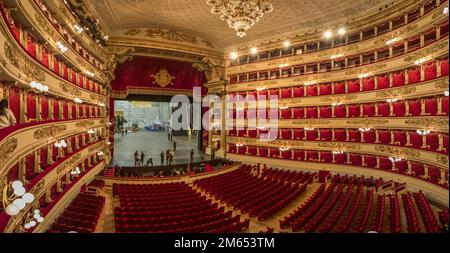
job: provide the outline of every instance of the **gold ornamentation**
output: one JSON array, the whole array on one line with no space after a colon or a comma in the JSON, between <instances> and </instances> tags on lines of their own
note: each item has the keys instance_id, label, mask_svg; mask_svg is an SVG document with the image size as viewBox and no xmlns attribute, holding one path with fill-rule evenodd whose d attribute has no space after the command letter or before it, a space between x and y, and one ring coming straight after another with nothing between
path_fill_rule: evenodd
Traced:
<instances>
[{"instance_id":1,"label":"gold ornamentation","mask_svg":"<svg viewBox=\"0 0 450 253\"><path fill-rule=\"evenodd\" d=\"M61 90L74 96L81 96L81 90L68 84L63 82L60 82L59 86Z\"/></svg>"},{"instance_id":2,"label":"gold ornamentation","mask_svg":"<svg viewBox=\"0 0 450 253\"><path fill-rule=\"evenodd\" d=\"M364 126L371 125L384 125L388 124L389 121L388 120L376 119L357 119L353 120L347 120L346 123L352 125L360 125Z\"/></svg>"},{"instance_id":3,"label":"gold ornamentation","mask_svg":"<svg viewBox=\"0 0 450 253\"><path fill-rule=\"evenodd\" d=\"M376 92L375 96L377 97L381 97L386 98L395 97L401 95L407 95L416 92L416 87L410 87L406 86L406 87L390 89L388 89Z\"/></svg>"},{"instance_id":4,"label":"gold ornamentation","mask_svg":"<svg viewBox=\"0 0 450 253\"><path fill-rule=\"evenodd\" d=\"M172 81L177 77L175 77L170 75L170 73L165 69L160 69L158 73L155 74L157 75L150 75L156 80L152 83L155 84L155 83L157 84L164 88L165 87L169 85L173 85Z\"/></svg>"},{"instance_id":5,"label":"gold ornamentation","mask_svg":"<svg viewBox=\"0 0 450 253\"><path fill-rule=\"evenodd\" d=\"M186 42L194 44L197 44L198 42L197 38L195 36L176 31L170 30L152 29L148 29L147 32L146 36L148 37L155 38L161 38L167 40L179 42Z\"/></svg>"},{"instance_id":6,"label":"gold ornamentation","mask_svg":"<svg viewBox=\"0 0 450 253\"><path fill-rule=\"evenodd\" d=\"M89 121L81 121L76 123L76 127L81 128L85 128L93 126L96 123L92 120L87 120Z\"/></svg>"},{"instance_id":7,"label":"gold ornamentation","mask_svg":"<svg viewBox=\"0 0 450 253\"><path fill-rule=\"evenodd\" d=\"M434 86L436 87L434 88L441 89L448 89L449 87L449 80L450 79L446 78L445 79L437 81Z\"/></svg>"},{"instance_id":8,"label":"gold ornamentation","mask_svg":"<svg viewBox=\"0 0 450 253\"><path fill-rule=\"evenodd\" d=\"M45 185L45 179L43 179L34 187L33 187L32 191L35 195L39 195L38 194Z\"/></svg>"},{"instance_id":9,"label":"gold ornamentation","mask_svg":"<svg viewBox=\"0 0 450 253\"><path fill-rule=\"evenodd\" d=\"M342 150L349 150L347 149L360 150L361 148L361 146L356 144L345 143L333 142L324 142L318 144L318 147L327 148L337 149Z\"/></svg>"},{"instance_id":10,"label":"gold ornamentation","mask_svg":"<svg viewBox=\"0 0 450 253\"><path fill-rule=\"evenodd\" d=\"M34 137L36 140L40 140L46 138L51 138L55 137L60 133L66 131L67 127L66 125L57 125L55 126L51 126L43 127L39 129L34 132Z\"/></svg>"},{"instance_id":11,"label":"gold ornamentation","mask_svg":"<svg viewBox=\"0 0 450 253\"><path fill-rule=\"evenodd\" d=\"M124 35L133 36L134 36L140 33L141 31L142 30L135 29L131 29L126 31L125 30Z\"/></svg>"},{"instance_id":12,"label":"gold ornamentation","mask_svg":"<svg viewBox=\"0 0 450 253\"><path fill-rule=\"evenodd\" d=\"M29 60L25 57L17 50L7 42L5 42L4 46L5 54L8 59L11 63L13 65L17 68L24 72L26 75L32 78L37 81L44 82L45 80L45 74L43 70L39 68L37 64Z\"/></svg>"},{"instance_id":13,"label":"gold ornamentation","mask_svg":"<svg viewBox=\"0 0 450 253\"><path fill-rule=\"evenodd\" d=\"M395 38L403 37L412 32L416 31L419 27L418 23L413 25L410 25L399 31L391 34L386 35L376 40L375 40L374 44L377 45L386 43L389 40Z\"/></svg>"},{"instance_id":14,"label":"gold ornamentation","mask_svg":"<svg viewBox=\"0 0 450 253\"><path fill-rule=\"evenodd\" d=\"M437 154L436 157L437 161L442 164L448 167L449 161L449 157L444 155Z\"/></svg>"},{"instance_id":15,"label":"gold ornamentation","mask_svg":"<svg viewBox=\"0 0 450 253\"><path fill-rule=\"evenodd\" d=\"M382 69L386 68L387 64L383 63L379 64L377 64L362 68L363 69L358 69L350 70L345 72L345 75L351 75L365 73L382 70Z\"/></svg>"},{"instance_id":16,"label":"gold ornamentation","mask_svg":"<svg viewBox=\"0 0 450 253\"><path fill-rule=\"evenodd\" d=\"M357 95L353 94L348 94L350 95L336 96L330 96L324 97L319 100L322 102L336 102L349 101L357 99Z\"/></svg>"},{"instance_id":17,"label":"gold ornamentation","mask_svg":"<svg viewBox=\"0 0 450 253\"><path fill-rule=\"evenodd\" d=\"M298 125L324 125L329 124L332 122L329 120L303 120L299 121L293 121L293 124Z\"/></svg>"},{"instance_id":18,"label":"gold ornamentation","mask_svg":"<svg viewBox=\"0 0 450 253\"><path fill-rule=\"evenodd\" d=\"M0 146L0 164L4 161L16 150L18 143L18 142L17 138L11 138L6 141L1 145Z\"/></svg>"},{"instance_id":19,"label":"gold ornamentation","mask_svg":"<svg viewBox=\"0 0 450 253\"><path fill-rule=\"evenodd\" d=\"M57 170L57 174L59 174L64 171L68 168L75 165L74 164L81 158L81 153L78 153L76 154L67 160L63 162L64 163L60 165Z\"/></svg>"},{"instance_id":20,"label":"gold ornamentation","mask_svg":"<svg viewBox=\"0 0 450 253\"><path fill-rule=\"evenodd\" d=\"M449 119L447 118L433 118L423 117L425 118L415 119L410 119L405 121L406 125L409 125L419 127L441 127L448 128L449 126Z\"/></svg>"},{"instance_id":21,"label":"gold ornamentation","mask_svg":"<svg viewBox=\"0 0 450 253\"><path fill-rule=\"evenodd\" d=\"M53 38L55 37L54 29L52 29L47 25L47 21L40 15L39 16L39 12L36 12L35 14L35 18L40 27Z\"/></svg>"},{"instance_id":22,"label":"gold ornamentation","mask_svg":"<svg viewBox=\"0 0 450 253\"><path fill-rule=\"evenodd\" d=\"M447 49L448 47L448 41L446 40L439 43L433 45L423 50L421 50L412 54L411 55L404 58L404 61L409 63L412 62L416 61L418 59L423 58L429 56L434 53L438 52L440 50Z\"/></svg>"},{"instance_id":23,"label":"gold ornamentation","mask_svg":"<svg viewBox=\"0 0 450 253\"><path fill-rule=\"evenodd\" d=\"M104 143L102 142L95 144L92 146L88 148L88 151L89 153L93 151L100 150L104 145Z\"/></svg>"},{"instance_id":24,"label":"gold ornamentation","mask_svg":"<svg viewBox=\"0 0 450 253\"><path fill-rule=\"evenodd\" d=\"M375 150L379 152L392 154L398 157L415 157L417 158L421 156L419 151L413 150L414 149L404 148L394 147L381 145L376 147L375 146Z\"/></svg>"}]
</instances>

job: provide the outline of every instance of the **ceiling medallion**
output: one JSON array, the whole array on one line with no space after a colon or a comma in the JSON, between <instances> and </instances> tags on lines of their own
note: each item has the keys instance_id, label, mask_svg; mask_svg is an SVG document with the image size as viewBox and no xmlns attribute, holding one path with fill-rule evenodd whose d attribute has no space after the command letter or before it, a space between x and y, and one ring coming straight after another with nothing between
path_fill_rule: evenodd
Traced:
<instances>
[{"instance_id":1,"label":"ceiling medallion","mask_svg":"<svg viewBox=\"0 0 450 253\"><path fill-rule=\"evenodd\" d=\"M246 31L256 24L262 16L266 13L271 12L273 8L272 4L265 0L207 0L206 3L212 7L211 12L213 14L218 14L222 20L227 22L230 28L236 30L238 36L243 37L246 35Z\"/></svg>"}]
</instances>

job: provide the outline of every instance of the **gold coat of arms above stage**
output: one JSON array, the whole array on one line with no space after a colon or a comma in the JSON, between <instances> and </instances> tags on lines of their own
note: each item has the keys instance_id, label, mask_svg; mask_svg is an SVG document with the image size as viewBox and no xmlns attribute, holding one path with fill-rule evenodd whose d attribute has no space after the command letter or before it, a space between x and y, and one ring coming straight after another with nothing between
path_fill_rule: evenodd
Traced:
<instances>
[{"instance_id":1,"label":"gold coat of arms above stage","mask_svg":"<svg viewBox=\"0 0 450 253\"><path fill-rule=\"evenodd\" d=\"M171 76L171 74L165 69L160 69L159 72L154 75L150 75L156 80L152 83L155 84L157 84L163 88L169 85L173 85L173 80L177 77Z\"/></svg>"}]
</instances>

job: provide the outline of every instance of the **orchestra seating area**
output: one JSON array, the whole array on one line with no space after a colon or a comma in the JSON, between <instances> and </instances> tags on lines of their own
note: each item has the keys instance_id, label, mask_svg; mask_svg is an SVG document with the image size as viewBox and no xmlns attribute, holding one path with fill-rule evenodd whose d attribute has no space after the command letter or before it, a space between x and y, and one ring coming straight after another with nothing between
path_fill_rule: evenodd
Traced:
<instances>
[{"instance_id":1,"label":"orchestra seating area","mask_svg":"<svg viewBox=\"0 0 450 253\"><path fill-rule=\"evenodd\" d=\"M47 232L48 233L65 233L69 232L88 233L93 233L95 230L101 213L105 202L105 198L101 196L97 196L89 194L84 193L80 193L69 205L60 216Z\"/></svg>"},{"instance_id":2,"label":"orchestra seating area","mask_svg":"<svg viewBox=\"0 0 450 253\"><path fill-rule=\"evenodd\" d=\"M117 184L113 186L113 195L119 197L120 205L114 211L115 224L117 233L183 233L194 232L225 233L239 232L247 229L249 225L249 220L242 221L239 215L233 216L231 211L225 212L223 207L219 208L217 204L212 204L212 202L193 190L186 183L164 183L166 184L143 185L137 185Z\"/></svg>"}]
</instances>

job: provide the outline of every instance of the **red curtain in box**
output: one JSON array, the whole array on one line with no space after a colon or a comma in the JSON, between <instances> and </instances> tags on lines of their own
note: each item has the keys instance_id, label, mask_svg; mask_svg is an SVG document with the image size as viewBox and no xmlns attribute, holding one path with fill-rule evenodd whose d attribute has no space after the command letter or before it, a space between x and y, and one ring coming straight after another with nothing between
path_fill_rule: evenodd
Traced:
<instances>
[{"instance_id":1,"label":"red curtain in box","mask_svg":"<svg viewBox=\"0 0 450 253\"><path fill-rule=\"evenodd\" d=\"M420 68L413 68L408 70L408 80L409 84L412 84L420 82Z\"/></svg>"},{"instance_id":2,"label":"red curtain in box","mask_svg":"<svg viewBox=\"0 0 450 253\"><path fill-rule=\"evenodd\" d=\"M279 157L279 153L280 153L278 148L269 148L269 157L272 158L277 158Z\"/></svg>"},{"instance_id":3,"label":"red curtain in box","mask_svg":"<svg viewBox=\"0 0 450 253\"><path fill-rule=\"evenodd\" d=\"M62 77L67 80L69 80L69 67L67 66L63 63L61 63L62 65L63 75Z\"/></svg>"},{"instance_id":4,"label":"red curtain in box","mask_svg":"<svg viewBox=\"0 0 450 253\"><path fill-rule=\"evenodd\" d=\"M306 131L306 140L310 141L314 141L317 140L318 136L318 130L308 130L310 131Z\"/></svg>"},{"instance_id":5,"label":"red curtain in box","mask_svg":"<svg viewBox=\"0 0 450 253\"><path fill-rule=\"evenodd\" d=\"M318 152L316 151L312 151L310 150L306 152L306 155L307 161L312 162L316 161L316 159L317 161L319 157L318 156Z\"/></svg>"},{"instance_id":6,"label":"red curtain in box","mask_svg":"<svg viewBox=\"0 0 450 253\"><path fill-rule=\"evenodd\" d=\"M405 85L405 78L404 73L405 72L401 71L392 74L392 79L393 83L392 86L395 87L401 86Z\"/></svg>"},{"instance_id":7,"label":"red curtain in box","mask_svg":"<svg viewBox=\"0 0 450 253\"><path fill-rule=\"evenodd\" d=\"M396 145L405 146L407 142L406 132L402 131L394 131L394 145Z\"/></svg>"},{"instance_id":8,"label":"red curtain in box","mask_svg":"<svg viewBox=\"0 0 450 253\"><path fill-rule=\"evenodd\" d=\"M228 135L231 136L236 136L237 134L237 133L236 129L230 129L232 130L228 130Z\"/></svg>"},{"instance_id":9,"label":"red curtain in box","mask_svg":"<svg viewBox=\"0 0 450 253\"><path fill-rule=\"evenodd\" d=\"M331 95L332 93L332 85L330 84L321 84L319 85L320 91L320 95Z\"/></svg>"},{"instance_id":10,"label":"red curtain in box","mask_svg":"<svg viewBox=\"0 0 450 253\"><path fill-rule=\"evenodd\" d=\"M281 90L281 98L291 98L292 96L292 89L290 88L284 88L282 89Z\"/></svg>"},{"instance_id":11,"label":"red curtain in box","mask_svg":"<svg viewBox=\"0 0 450 253\"><path fill-rule=\"evenodd\" d=\"M237 136L240 137L244 137L246 133L246 130L237 130Z\"/></svg>"},{"instance_id":12,"label":"red curtain in box","mask_svg":"<svg viewBox=\"0 0 450 253\"><path fill-rule=\"evenodd\" d=\"M448 76L449 74L449 60L448 58L441 61L441 76Z\"/></svg>"},{"instance_id":13,"label":"red curtain in box","mask_svg":"<svg viewBox=\"0 0 450 253\"><path fill-rule=\"evenodd\" d=\"M295 119L299 119L304 118L305 114L304 116L304 108L293 108L293 118Z\"/></svg>"},{"instance_id":14,"label":"red curtain in box","mask_svg":"<svg viewBox=\"0 0 450 253\"><path fill-rule=\"evenodd\" d=\"M364 104L363 107L363 116L374 117L375 115L375 105L373 104Z\"/></svg>"},{"instance_id":15,"label":"red curtain in box","mask_svg":"<svg viewBox=\"0 0 450 253\"><path fill-rule=\"evenodd\" d=\"M62 102L56 99L53 99L53 116L54 120L57 120L59 116L59 103Z\"/></svg>"},{"instance_id":16,"label":"red curtain in box","mask_svg":"<svg viewBox=\"0 0 450 253\"><path fill-rule=\"evenodd\" d=\"M277 89L270 89L269 92L270 96L277 96L275 97L279 98L279 90Z\"/></svg>"},{"instance_id":17,"label":"red curtain in box","mask_svg":"<svg viewBox=\"0 0 450 253\"><path fill-rule=\"evenodd\" d=\"M449 115L449 97L441 97L442 112L446 115Z\"/></svg>"},{"instance_id":18,"label":"red curtain in box","mask_svg":"<svg viewBox=\"0 0 450 253\"><path fill-rule=\"evenodd\" d=\"M248 137L252 138L256 138L258 137L257 132L257 130L252 129L251 131L249 128L248 133Z\"/></svg>"},{"instance_id":19,"label":"red curtain in box","mask_svg":"<svg viewBox=\"0 0 450 253\"><path fill-rule=\"evenodd\" d=\"M247 96L248 96L248 100L251 101L256 101L258 99L257 96L257 92L255 91L248 91Z\"/></svg>"},{"instance_id":20,"label":"red curtain in box","mask_svg":"<svg viewBox=\"0 0 450 253\"><path fill-rule=\"evenodd\" d=\"M239 148L238 146L237 153L242 155L246 154L246 148L247 150L246 146L240 146Z\"/></svg>"},{"instance_id":21,"label":"red curtain in box","mask_svg":"<svg viewBox=\"0 0 450 253\"><path fill-rule=\"evenodd\" d=\"M10 182L14 181L18 179L19 171L19 167L18 163L14 164L9 170L7 176L7 181Z\"/></svg>"},{"instance_id":22,"label":"red curtain in box","mask_svg":"<svg viewBox=\"0 0 450 253\"><path fill-rule=\"evenodd\" d=\"M339 164L346 164L347 162L347 155L345 154L335 154L335 162Z\"/></svg>"},{"instance_id":23,"label":"red curtain in box","mask_svg":"<svg viewBox=\"0 0 450 253\"><path fill-rule=\"evenodd\" d=\"M300 87L294 87L293 90L293 97L303 97L304 95L304 87L302 86L298 86Z\"/></svg>"},{"instance_id":24,"label":"red curtain in box","mask_svg":"<svg viewBox=\"0 0 450 253\"><path fill-rule=\"evenodd\" d=\"M378 131L379 135L379 140L381 144L389 145L391 141L391 135L389 130L380 130Z\"/></svg>"},{"instance_id":25,"label":"red curtain in box","mask_svg":"<svg viewBox=\"0 0 450 253\"><path fill-rule=\"evenodd\" d=\"M321 106L323 107L319 107L320 117L321 118L331 118L332 116L332 108L329 106Z\"/></svg>"},{"instance_id":26,"label":"red curtain in box","mask_svg":"<svg viewBox=\"0 0 450 253\"><path fill-rule=\"evenodd\" d=\"M346 116L346 109L344 105L340 105L338 106L334 106L333 108L334 112L334 116L337 118L345 118Z\"/></svg>"},{"instance_id":27,"label":"red curtain in box","mask_svg":"<svg viewBox=\"0 0 450 253\"><path fill-rule=\"evenodd\" d=\"M355 166L361 166L362 164L362 158L361 154L350 154L350 163Z\"/></svg>"},{"instance_id":28,"label":"red curtain in box","mask_svg":"<svg viewBox=\"0 0 450 253\"><path fill-rule=\"evenodd\" d=\"M401 173L406 173L406 172L408 169L408 165L406 160L402 160L398 162L396 162L396 166L395 164L397 170Z\"/></svg>"},{"instance_id":29,"label":"red curtain in box","mask_svg":"<svg viewBox=\"0 0 450 253\"><path fill-rule=\"evenodd\" d=\"M307 87L306 85L306 90L307 96L317 96L318 94L318 92L317 85L308 85Z\"/></svg>"},{"instance_id":30,"label":"red curtain in box","mask_svg":"<svg viewBox=\"0 0 450 253\"><path fill-rule=\"evenodd\" d=\"M27 33L26 36L26 49L29 55L35 59L37 58L37 48L36 39L31 36L31 35Z\"/></svg>"},{"instance_id":31,"label":"red curtain in box","mask_svg":"<svg viewBox=\"0 0 450 253\"><path fill-rule=\"evenodd\" d=\"M262 157L268 157L268 149L264 147L260 147L259 150L259 156Z\"/></svg>"},{"instance_id":32,"label":"red curtain in box","mask_svg":"<svg viewBox=\"0 0 450 253\"><path fill-rule=\"evenodd\" d=\"M410 131L410 142L413 147L419 148L423 145L422 136L418 134L418 133L414 131Z\"/></svg>"},{"instance_id":33,"label":"red curtain in box","mask_svg":"<svg viewBox=\"0 0 450 253\"><path fill-rule=\"evenodd\" d=\"M71 82L78 85L80 84L77 84L77 75L76 71L72 70L72 73L70 79L71 77Z\"/></svg>"},{"instance_id":34,"label":"red curtain in box","mask_svg":"<svg viewBox=\"0 0 450 253\"><path fill-rule=\"evenodd\" d=\"M281 119L291 119L292 117L291 108L286 108L288 109L281 109L280 116L281 114Z\"/></svg>"},{"instance_id":35,"label":"red curtain in box","mask_svg":"<svg viewBox=\"0 0 450 253\"><path fill-rule=\"evenodd\" d=\"M348 92L350 93L355 92L359 92L360 90L360 81L358 80L352 80L347 82Z\"/></svg>"},{"instance_id":36,"label":"red curtain in box","mask_svg":"<svg viewBox=\"0 0 450 253\"><path fill-rule=\"evenodd\" d=\"M437 113L438 108L437 108L438 103L437 98L429 98L425 99L425 112L429 115L436 115Z\"/></svg>"},{"instance_id":37,"label":"red curtain in box","mask_svg":"<svg viewBox=\"0 0 450 253\"><path fill-rule=\"evenodd\" d=\"M380 157L380 167L378 168L385 170L392 170L392 166L393 166L392 162L389 158L385 157Z\"/></svg>"},{"instance_id":38,"label":"red curtain in box","mask_svg":"<svg viewBox=\"0 0 450 253\"><path fill-rule=\"evenodd\" d=\"M46 96L41 96L41 112L42 120L45 121L49 119L49 102Z\"/></svg>"},{"instance_id":39,"label":"red curtain in box","mask_svg":"<svg viewBox=\"0 0 450 253\"><path fill-rule=\"evenodd\" d=\"M72 107L72 112L71 110L72 115L72 119L76 119L77 118L76 111L77 105L75 103L71 103L68 105ZM82 111L81 109L85 107L85 105L78 105L78 106L80 110L80 116L79 118L82 118Z\"/></svg>"},{"instance_id":40,"label":"red curtain in box","mask_svg":"<svg viewBox=\"0 0 450 253\"><path fill-rule=\"evenodd\" d=\"M261 90L263 91L258 91L258 99L268 99L268 91L266 90Z\"/></svg>"},{"instance_id":41,"label":"red curtain in box","mask_svg":"<svg viewBox=\"0 0 450 253\"><path fill-rule=\"evenodd\" d=\"M41 62L45 67L49 68L49 57L50 53L46 47L44 46L42 46L41 49Z\"/></svg>"},{"instance_id":42,"label":"red curtain in box","mask_svg":"<svg viewBox=\"0 0 450 253\"><path fill-rule=\"evenodd\" d=\"M69 105L67 101L62 101L63 106L62 106L63 108L63 112L62 110L63 114L63 118L65 119L68 119L68 111Z\"/></svg>"},{"instance_id":43,"label":"red curtain in box","mask_svg":"<svg viewBox=\"0 0 450 253\"><path fill-rule=\"evenodd\" d=\"M346 93L345 88L345 83L343 82L337 82L333 84L334 86L334 94L342 94Z\"/></svg>"},{"instance_id":44,"label":"red curtain in box","mask_svg":"<svg viewBox=\"0 0 450 253\"><path fill-rule=\"evenodd\" d=\"M53 72L57 74L58 75L60 75L60 64L61 64L58 58L54 57L53 60Z\"/></svg>"},{"instance_id":45,"label":"red curtain in box","mask_svg":"<svg viewBox=\"0 0 450 253\"><path fill-rule=\"evenodd\" d=\"M36 105L37 105L36 101L37 99L35 94L29 93L27 95L27 119L30 120L34 121L37 119L37 115Z\"/></svg>"},{"instance_id":46,"label":"red curtain in box","mask_svg":"<svg viewBox=\"0 0 450 253\"><path fill-rule=\"evenodd\" d=\"M374 90L375 88L375 80L372 78L366 78L362 80L362 87L363 85L362 90L365 91Z\"/></svg>"},{"instance_id":47,"label":"red curtain in box","mask_svg":"<svg viewBox=\"0 0 450 253\"><path fill-rule=\"evenodd\" d=\"M296 160L300 161L304 161L305 155L303 150L294 150L293 153L293 159Z\"/></svg>"},{"instance_id":48,"label":"red curtain in box","mask_svg":"<svg viewBox=\"0 0 450 253\"><path fill-rule=\"evenodd\" d=\"M35 174L34 171L34 165L35 157L34 153L27 155L25 159L25 176L27 180L29 180L33 178Z\"/></svg>"},{"instance_id":49,"label":"red curtain in box","mask_svg":"<svg viewBox=\"0 0 450 253\"><path fill-rule=\"evenodd\" d=\"M52 146L52 158L55 163L57 160L58 151L56 147L53 145Z\"/></svg>"},{"instance_id":50,"label":"red curtain in box","mask_svg":"<svg viewBox=\"0 0 450 253\"><path fill-rule=\"evenodd\" d=\"M429 166L428 168L429 180L430 180L435 183L438 183L440 180L441 176L440 169L436 167L432 166Z\"/></svg>"},{"instance_id":51,"label":"red curtain in box","mask_svg":"<svg viewBox=\"0 0 450 253\"><path fill-rule=\"evenodd\" d=\"M432 133L426 136L426 143L429 149L433 151L434 151L438 150L439 146L439 138L438 134L434 133Z\"/></svg>"},{"instance_id":52,"label":"red curtain in box","mask_svg":"<svg viewBox=\"0 0 450 253\"><path fill-rule=\"evenodd\" d=\"M321 129L319 130L320 132L320 139L324 141L332 141L332 131L329 129Z\"/></svg>"},{"instance_id":53,"label":"red curtain in box","mask_svg":"<svg viewBox=\"0 0 450 253\"><path fill-rule=\"evenodd\" d=\"M360 117L361 112L360 111L360 107L357 103L356 105L350 105L348 106L349 112L349 117Z\"/></svg>"},{"instance_id":54,"label":"red curtain in box","mask_svg":"<svg viewBox=\"0 0 450 253\"><path fill-rule=\"evenodd\" d=\"M425 63L424 70L424 79L427 80L431 80L437 78L437 70L436 63L434 62L430 62L426 64Z\"/></svg>"},{"instance_id":55,"label":"red curtain in box","mask_svg":"<svg viewBox=\"0 0 450 253\"><path fill-rule=\"evenodd\" d=\"M292 138L292 134L291 129L281 129L280 131L281 139L287 140L291 140Z\"/></svg>"},{"instance_id":56,"label":"red curtain in box","mask_svg":"<svg viewBox=\"0 0 450 253\"><path fill-rule=\"evenodd\" d=\"M293 139L296 140L300 140L304 139L305 133L304 129L293 129Z\"/></svg>"},{"instance_id":57,"label":"red curtain in box","mask_svg":"<svg viewBox=\"0 0 450 253\"><path fill-rule=\"evenodd\" d=\"M48 166L47 161L47 156L48 152L47 147L45 147L40 149L40 165L42 170L43 168L43 170Z\"/></svg>"},{"instance_id":58,"label":"red curtain in box","mask_svg":"<svg viewBox=\"0 0 450 253\"><path fill-rule=\"evenodd\" d=\"M355 129L350 129L348 135L349 133L349 141L354 142L361 142L361 134L359 130Z\"/></svg>"},{"instance_id":59,"label":"red curtain in box","mask_svg":"<svg viewBox=\"0 0 450 253\"><path fill-rule=\"evenodd\" d=\"M19 95L20 93L20 89L17 87L13 87L15 86L11 87L10 86L9 93L8 101L9 109L11 110L15 117L17 121L18 122L19 122L20 116L20 99Z\"/></svg>"},{"instance_id":60,"label":"red curtain in box","mask_svg":"<svg viewBox=\"0 0 450 253\"><path fill-rule=\"evenodd\" d=\"M393 109L394 115L398 117L402 117L405 116L406 112L406 108L405 103L401 101L398 101L393 103Z\"/></svg>"},{"instance_id":61,"label":"red curtain in box","mask_svg":"<svg viewBox=\"0 0 450 253\"><path fill-rule=\"evenodd\" d=\"M321 161L325 163L332 163L332 152L328 151L321 151Z\"/></svg>"},{"instance_id":62,"label":"red curtain in box","mask_svg":"<svg viewBox=\"0 0 450 253\"><path fill-rule=\"evenodd\" d=\"M421 115L421 101L418 99L414 99L416 100L410 100L406 102L409 104L409 113L413 116L417 116Z\"/></svg>"},{"instance_id":63,"label":"red curtain in box","mask_svg":"<svg viewBox=\"0 0 450 253\"><path fill-rule=\"evenodd\" d=\"M389 103L385 102L381 102L383 103L377 103L376 105L378 108L378 115L382 117L386 117L390 116L390 107Z\"/></svg>"},{"instance_id":64,"label":"red curtain in box","mask_svg":"<svg viewBox=\"0 0 450 253\"><path fill-rule=\"evenodd\" d=\"M364 156L366 167L371 168L375 168L376 166L376 157L371 155L364 155Z\"/></svg>"},{"instance_id":65,"label":"red curtain in box","mask_svg":"<svg viewBox=\"0 0 450 253\"><path fill-rule=\"evenodd\" d=\"M343 142L346 141L346 131L343 129L336 129L334 130L335 134L334 137L335 141Z\"/></svg>"},{"instance_id":66,"label":"red curtain in box","mask_svg":"<svg viewBox=\"0 0 450 253\"><path fill-rule=\"evenodd\" d=\"M257 148L252 146L249 146L247 149L247 154L252 156L256 156L257 154Z\"/></svg>"},{"instance_id":67,"label":"red curtain in box","mask_svg":"<svg viewBox=\"0 0 450 253\"><path fill-rule=\"evenodd\" d=\"M367 131L363 133L364 139L365 142L368 143L375 143L376 139L376 135L374 130L371 130Z\"/></svg>"},{"instance_id":68,"label":"red curtain in box","mask_svg":"<svg viewBox=\"0 0 450 253\"><path fill-rule=\"evenodd\" d=\"M292 152L289 150L285 151L281 151L280 153L282 154L280 154L283 159L290 160L292 159Z\"/></svg>"},{"instance_id":69,"label":"red curtain in box","mask_svg":"<svg viewBox=\"0 0 450 253\"><path fill-rule=\"evenodd\" d=\"M424 175L425 172L424 165L420 163L412 162L411 167L411 169L415 176L420 176Z\"/></svg>"},{"instance_id":70,"label":"red curtain in box","mask_svg":"<svg viewBox=\"0 0 450 253\"><path fill-rule=\"evenodd\" d=\"M91 113L91 117L97 117L97 112L96 114L97 110L97 107L96 106L92 106L90 107Z\"/></svg>"},{"instance_id":71,"label":"red curtain in box","mask_svg":"<svg viewBox=\"0 0 450 253\"><path fill-rule=\"evenodd\" d=\"M389 86L389 77L386 75L380 75L382 76L377 76L377 82L378 80L377 88L380 89L389 88L390 84Z\"/></svg>"},{"instance_id":72,"label":"red curtain in box","mask_svg":"<svg viewBox=\"0 0 450 253\"><path fill-rule=\"evenodd\" d=\"M317 118L318 116L318 112L316 107L307 107L306 110L306 118Z\"/></svg>"},{"instance_id":73,"label":"red curtain in box","mask_svg":"<svg viewBox=\"0 0 450 253\"><path fill-rule=\"evenodd\" d=\"M228 144L228 153L236 153L237 150L236 145L232 144Z\"/></svg>"}]
</instances>

